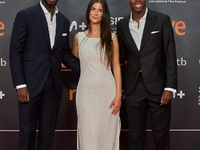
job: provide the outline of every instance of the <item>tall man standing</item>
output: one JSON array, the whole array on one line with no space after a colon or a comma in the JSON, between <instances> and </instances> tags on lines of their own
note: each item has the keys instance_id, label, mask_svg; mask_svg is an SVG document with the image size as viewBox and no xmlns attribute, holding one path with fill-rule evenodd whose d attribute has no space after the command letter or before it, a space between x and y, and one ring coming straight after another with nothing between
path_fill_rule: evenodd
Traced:
<instances>
[{"instance_id":1,"label":"tall man standing","mask_svg":"<svg viewBox=\"0 0 200 150\"><path fill-rule=\"evenodd\" d=\"M23 10L18 13L15 20L12 35L10 47L10 67L14 85L17 89L17 98L19 102L19 114L20 128L19 143L18 150L34 150L37 121L38 119L38 126L39 132L37 150L52 150L53 141L57 117L60 101L62 94L62 76L60 71L62 62L67 66L75 70L73 71L79 72L79 61L71 54L69 46L69 28L70 24L68 19L58 11L56 4L59 0L42 0L37 5Z\"/></svg>"},{"instance_id":2,"label":"tall man standing","mask_svg":"<svg viewBox=\"0 0 200 150\"><path fill-rule=\"evenodd\" d=\"M130 150L142 150L144 145L146 126L147 112L150 111L151 123L154 139L156 146L155 150L169 150L169 135L171 112L171 101L173 92L176 92L177 84L177 70L175 46L174 35L169 16L151 10L146 7L146 0L127 0L130 4L132 13L118 23L118 27L117 29L120 47L120 56L121 62L129 60L125 69L124 82L124 88L126 95L126 105L129 128L129 144Z\"/></svg>"}]
</instances>

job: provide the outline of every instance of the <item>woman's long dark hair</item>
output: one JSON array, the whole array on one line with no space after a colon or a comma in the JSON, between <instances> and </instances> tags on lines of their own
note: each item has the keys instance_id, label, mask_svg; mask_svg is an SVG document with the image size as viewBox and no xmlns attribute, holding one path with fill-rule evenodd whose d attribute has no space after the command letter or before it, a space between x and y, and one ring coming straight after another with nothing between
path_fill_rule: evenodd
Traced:
<instances>
[{"instance_id":1,"label":"woman's long dark hair","mask_svg":"<svg viewBox=\"0 0 200 150\"><path fill-rule=\"evenodd\" d=\"M101 37L100 35L101 43L101 49L102 51L105 47L105 54L107 62L107 66L111 65L112 61L113 54L112 41L111 25L110 20L110 14L108 6L106 0L91 0L87 7L86 16L87 28L89 31L89 35L91 31L91 28L90 21L89 17L91 9L94 3L99 2L102 4L103 8L103 17L101 23Z\"/></svg>"}]
</instances>

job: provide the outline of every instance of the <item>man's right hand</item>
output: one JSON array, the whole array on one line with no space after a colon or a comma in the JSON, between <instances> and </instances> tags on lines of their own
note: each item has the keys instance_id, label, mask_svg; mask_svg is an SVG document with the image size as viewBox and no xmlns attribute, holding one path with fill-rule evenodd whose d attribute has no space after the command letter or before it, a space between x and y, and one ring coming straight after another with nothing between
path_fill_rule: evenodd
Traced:
<instances>
[{"instance_id":1,"label":"man's right hand","mask_svg":"<svg viewBox=\"0 0 200 150\"><path fill-rule=\"evenodd\" d=\"M17 97L18 101L22 103L26 103L29 102L30 98L29 97L29 91L27 87L25 87L23 88L17 89Z\"/></svg>"}]
</instances>

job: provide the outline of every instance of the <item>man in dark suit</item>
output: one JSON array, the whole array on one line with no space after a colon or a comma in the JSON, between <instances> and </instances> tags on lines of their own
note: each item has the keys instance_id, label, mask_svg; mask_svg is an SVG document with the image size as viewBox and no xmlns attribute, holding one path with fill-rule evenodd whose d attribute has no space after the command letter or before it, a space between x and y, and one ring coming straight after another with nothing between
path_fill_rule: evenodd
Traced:
<instances>
[{"instance_id":1,"label":"man in dark suit","mask_svg":"<svg viewBox=\"0 0 200 150\"><path fill-rule=\"evenodd\" d=\"M36 129L38 119L38 126L39 132L37 150L52 150L53 141L57 117L60 102L62 94L62 76L60 71L62 62L73 70L79 73L79 61L72 54L69 47L69 28L70 24L68 19L58 11L56 4L58 0L42 0L37 5L20 11L16 16L12 33L10 48L10 66L14 87L17 87L17 98L19 102L19 116L20 126L19 143L18 150L34 150Z\"/></svg>"},{"instance_id":2,"label":"man in dark suit","mask_svg":"<svg viewBox=\"0 0 200 150\"><path fill-rule=\"evenodd\" d=\"M174 35L169 16L151 10L146 7L146 0L128 0L130 4L132 12L122 20L118 24L117 30L120 47L120 56L121 62L128 61L125 68L124 81L124 88L126 95L126 105L129 129L129 144L130 150L142 150L144 144L146 129L147 112L150 111L151 123L154 139L156 146L156 150L169 150L169 135L171 112L171 101L173 92L176 92L177 84L177 70L175 46Z\"/></svg>"}]
</instances>

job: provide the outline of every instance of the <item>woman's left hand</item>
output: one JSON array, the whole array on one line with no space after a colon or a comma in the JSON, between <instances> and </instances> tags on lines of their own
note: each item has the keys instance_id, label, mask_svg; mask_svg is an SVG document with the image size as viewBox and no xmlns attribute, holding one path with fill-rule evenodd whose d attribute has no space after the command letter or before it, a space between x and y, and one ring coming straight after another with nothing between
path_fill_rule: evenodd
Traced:
<instances>
[{"instance_id":1,"label":"woman's left hand","mask_svg":"<svg viewBox=\"0 0 200 150\"><path fill-rule=\"evenodd\" d=\"M121 97L120 96L116 96L113 100L110 105L110 109L113 107L112 113L111 114L115 115L120 111L121 105Z\"/></svg>"}]
</instances>

